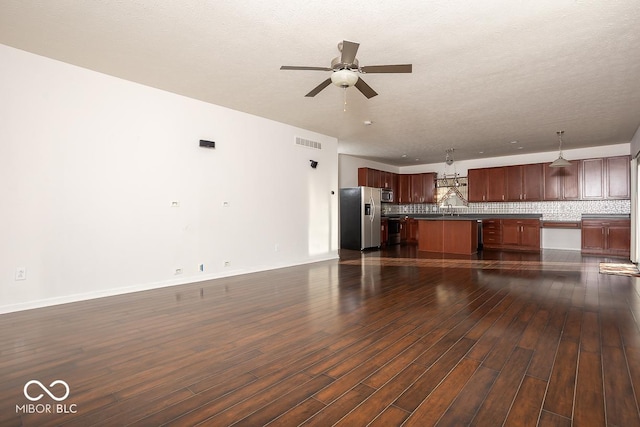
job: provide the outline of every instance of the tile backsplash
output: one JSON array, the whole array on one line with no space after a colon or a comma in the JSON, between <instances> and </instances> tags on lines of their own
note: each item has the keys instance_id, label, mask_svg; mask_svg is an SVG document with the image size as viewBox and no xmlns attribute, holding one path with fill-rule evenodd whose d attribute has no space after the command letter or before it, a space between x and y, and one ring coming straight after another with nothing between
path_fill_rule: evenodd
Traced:
<instances>
[{"instance_id":1,"label":"tile backsplash","mask_svg":"<svg viewBox=\"0 0 640 427\"><path fill-rule=\"evenodd\" d=\"M575 221L580 220L582 214L630 214L630 200L609 200L603 201L595 200L593 201L550 201L528 202L504 202L482 203L469 203L468 207L460 208L455 208L455 212L463 214L542 214L542 220L554 220ZM383 204L383 212L387 214L411 214L444 213L451 212L450 208L440 207L435 204L415 204L399 205Z\"/></svg>"}]
</instances>

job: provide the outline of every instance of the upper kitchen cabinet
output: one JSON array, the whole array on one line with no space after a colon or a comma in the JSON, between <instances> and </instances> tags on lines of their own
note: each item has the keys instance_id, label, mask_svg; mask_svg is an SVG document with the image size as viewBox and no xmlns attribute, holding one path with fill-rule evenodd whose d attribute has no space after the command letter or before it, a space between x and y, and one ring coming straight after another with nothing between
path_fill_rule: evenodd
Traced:
<instances>
[{"instance_id":1,"label":"upper kitchen cabinet","mask_svg":"<svg viewBox=\"0 0 640 427\"><path fill-rule=\"evenodd\" d=\"M410 177L411 199L411 203L435 203L436 181L435 173L422 173L420 174L411 174Z\"/></svg>"},{"instance_id":2,"label":"upper kitchen cabinet","mask_svg":"<svg viewBox=\"0 0 640 427\"><path fill-rule=\"evenodd\" d=\"M396 175L397 183L397 199L398 203L403 204L414 203L412 204L425 203L435 203L436 187L436 173L422 173L420 174L402 174Z\"/></svg>"},{"instance_id":3,"label":"upper kitchen cabinet","mask_svg":"<svg viewBox=\"0 0 640 427\"><path fill-rule=\"evenodd\" d=\"M605 187L606 193L606 197L610 199L630 199L630 156L606 157L606 182Z\"/></svg>"},{"instance_id":4,"label":"upper kitchen cabinet","mask_svg":"<svg viewBox=\"0 0 640 427\"><path fill-rule=\"evenodd\" d=\"M468 169L468 198L469 202L497 202L505 200L505 167L493 167L495 168Z\"/></svg>"},{"instance_id":5,"label":"upper kitchen cabinet","mask_svg":"<svg viewBox=\"0 0 640 427\"><path fill-rule=\"evenodd\" d=\"M422 176L423 190L424 203L436 203L436 187L437 173L422 173L421 176Z\"/></svg>"},{"instance_id":6,"label":"upper kitchen cabinet","mask_svg":"<svg viewBox=\"0 0 640 427\"><path fill-rule=\"evenodd\" d=\"M580 177L581 161L577 160L575 161L570 161L571 165L566 167L558 168L549 167L549 163L543 165L544 171L544 201L565 200L579 200L581 195L580 188Z\"/></svg>"},{"instance_id":7,"label":"upper kitchen cabinet","mask_svg":"<svg viewBox=\"0 0 640 427\"><path fill-rule=\"evenodd\" d=\"M397 176L397 195L396 199L399 204L406 204L411 203L411 176L409 175L401 174Z\"/></svg>"},{"instance_id":8,"label":"upper kitchen cabinet","mask_svg":"<svg viewBox=\"0 0 640 427\"><path fill-rule=\"evenodd\" d=\"M410 174L410 188L411 192L410 203L423 203L423 182L421 174Z\"/></svg>"},{"instance_id":9,"label":"upper kitchen cabinet","mask_svg":"<svg viewBox=\"0 0 640 427\"><path fill-rule=\"evenodd\" d=\"M626 199L630 198L630 156L618 156L620 157L599 158L582 160L582 198L588 200L615 199Z\"/></svg>"},{"instance_id":10,"label":"upper kitchen cabinet","mask_svg":"<svg viewBox=\"0 0 640 427\"><path fill-rule=\"evenodd\" d=\"M358 168L358 186L365 186L377 188L386 188L396 191L396 173L384 171L368 168Z\"/></svg>"},{"instance_id":11,"label":"upper kitchen cabinet","mask_svg":"<svg viewBox=\"0 0 640 427\"><path fill-rule=\"evenodd\" d=\"M391 172L383 171L381 171L380 176L380 188L391 189L395 191L396 185L396 174Z\"/></svg>"},{"instance_id":12,"label":"upper kitchen cabinet","mask_svg":"<svg viewBox=\"0 0 640 427\"><path fill-rule=\"evenodd\" d=\"M505 167L505 193L507 201L538 201L543 199L543 164L528 164L526 165L521 165Z\"/></svg>"},{"instance_id":13,"label":"upper kitchen cabinet","mask_svg":"<svg viewBox=\"0 0 640 427\"><path fill-rule=\"evenodd\" d=\"M365 186L369 187L380 188L381 175L381 171L375 169L367 168L358 168L358 186Z\"/></svg>"}]
</instances>

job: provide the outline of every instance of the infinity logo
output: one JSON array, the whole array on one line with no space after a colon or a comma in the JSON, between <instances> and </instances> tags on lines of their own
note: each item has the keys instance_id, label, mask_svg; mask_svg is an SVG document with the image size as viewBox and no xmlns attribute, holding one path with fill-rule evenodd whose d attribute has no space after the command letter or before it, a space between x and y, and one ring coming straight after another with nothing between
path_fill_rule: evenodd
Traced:
<instances>
[{"instance_id":1,"label":"infinity logo","mask_svg":"<svg viewBox=\"0 0 640 427\"><path fill-rule=\"evenodd\" d=\"M69 396L70 390L68 384L64 381L60 380L56 380L52 382L49 386L51 388L58 384L62 384L66 389L65 394L61 397L57 397L46 388L40 381L36 380L31 380L25 384L23 391L26 398L32 401L37 401L44 397L42 393L35 397L30 396L28 392L28 387L32 384L36 384L48 395L54 400L59 402L64 400Z\"/></svg>"}]
</instances>

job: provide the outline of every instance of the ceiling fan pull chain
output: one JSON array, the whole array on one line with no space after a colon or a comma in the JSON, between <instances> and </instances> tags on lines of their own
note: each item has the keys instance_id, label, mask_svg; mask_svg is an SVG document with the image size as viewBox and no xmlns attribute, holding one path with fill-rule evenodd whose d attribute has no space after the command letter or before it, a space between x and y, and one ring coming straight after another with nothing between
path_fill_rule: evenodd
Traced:
<instances>
[{"instance_id":1,"label":"ceiling fan pull chain","mask_svg":"<svg viewBox=\"0 0 640 427\"><path fill-rule=\"evenodd\" d=\"M343 112L346 112L347 110L347 87L344 87L344 101Z\"/></svg>"}]
</instances>

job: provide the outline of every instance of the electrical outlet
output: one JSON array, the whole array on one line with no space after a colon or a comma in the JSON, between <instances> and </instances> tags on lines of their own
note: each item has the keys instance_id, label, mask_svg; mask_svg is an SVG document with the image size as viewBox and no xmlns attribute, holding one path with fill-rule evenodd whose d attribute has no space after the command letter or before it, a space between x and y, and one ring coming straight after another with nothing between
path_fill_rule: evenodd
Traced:
<instances>
[{"instance_id":1,"label":"electrical outlet","mask_svg":"<svg viewBox=\"0 0 640 427\"><path fill-rule=\"evenodd\" d=\"M204 264L199 264L199 270L200 272L204 272Z\"/></svg>"},{"instance_id":2,"label":"electrical outlet","mask_svg":"<svg viewBox=\"0 0 640 427\"><path fill-rule=\"evenodd\" d=\"M225 261L224 263L224 267L229 267L230 265L230 261Z\"/></svg>"},{"instance_id":3,"label":"electrical outlet","mask_svg":"<svg viewBox=\"0 0 640 427\"><path fill-rule=\"evenodd\" d=\"M19 267L17 268L16 269L15 276L15 280L17 281L26 280L26 267Z\"/></svg>"},{"instance_id":4,"label":"electrical outlet","mask_svg":"<svg viewBox=\"0 0 640 427\"><path fill-rule=\"evenodd\" d=\"M276 243L274 247L274 251L277 252L279 251L279 244Z\"/></svg>"},{"instance_id":5,"label":"electrical outlet","mask_svg":"<svg viewBox=\"0 0 640 427\"><path fill-rule=\"evenodd\" d=\"M182 274L183 271L182 268L176 268L175 271L176 272L173 274L178 275Z\"/></svg>"}]
</instances>

